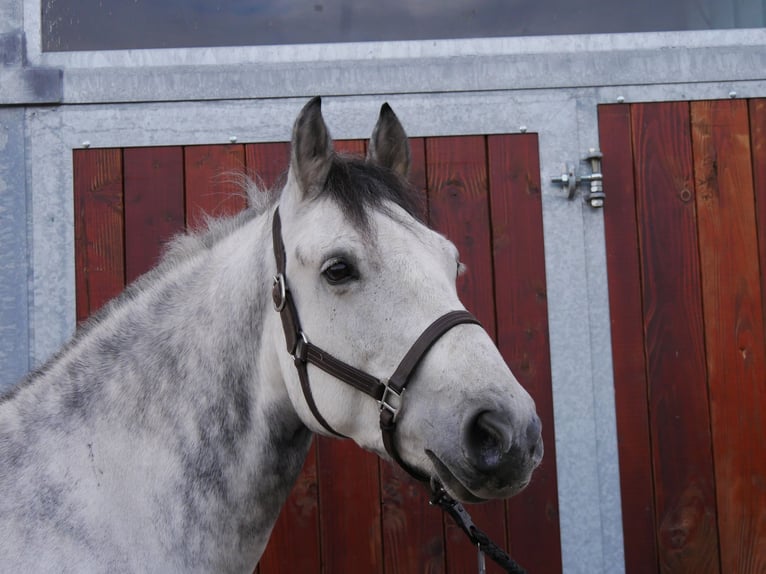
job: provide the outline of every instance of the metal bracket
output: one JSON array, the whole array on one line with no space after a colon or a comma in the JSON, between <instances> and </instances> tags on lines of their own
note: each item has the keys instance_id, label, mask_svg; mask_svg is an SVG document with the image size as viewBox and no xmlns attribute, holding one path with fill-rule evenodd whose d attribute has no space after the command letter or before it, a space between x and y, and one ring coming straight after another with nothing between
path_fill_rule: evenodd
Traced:
<instances>
[{"instance_id":1,"label":"metal bracket","mask_svg":"<svg viewBox=\"0 0 766 574\"><path fill-rule=\"evenodd\" d=\"M560 184L563 190L567 192L567 198L570 200L574 199L578 187L581 182L589 182L589 190L585 196L585 200L592 208L600 208L604 206L605 194L603 188L603 176L601 172L601 162L603 155L598 149L592 148L588 150L588 155L582 160L588 163L591 171L591 174L578 175L575 167L569 164L565 165L564 173L551 178L551 182Z\"/></svg>"}]
</instances>

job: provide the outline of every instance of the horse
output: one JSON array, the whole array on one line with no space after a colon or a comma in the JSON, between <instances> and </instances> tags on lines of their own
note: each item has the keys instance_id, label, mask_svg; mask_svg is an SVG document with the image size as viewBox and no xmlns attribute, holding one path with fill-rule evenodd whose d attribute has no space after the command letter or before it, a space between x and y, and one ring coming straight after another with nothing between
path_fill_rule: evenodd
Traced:
<instances>
[{"instance_id":1,"label":"horse","mask_svg":"<svg viewBox=\"0 0 766 574\"><path fill-rule=\"evenodd\" d=\"M336 154L317 96L305 105L294 123L286 182L280 191L250 194L250 206L236 216L210 221L205 229L182 234L170 243L157 266L137 280L86 323L55 356L0 398L0 572L253 572L281 508L299 474L314 434L346 437L383 458L395 460L409 472L460 501L475 502L511 496L525 487L542 458L541 424L531 397L515 379L489 336L458 300L456 280L464 268L454 244L422 223L417 196L407 182L411 154L406 133L391 107L383 104L365 158Z\"/></svg>"}]
</instances>

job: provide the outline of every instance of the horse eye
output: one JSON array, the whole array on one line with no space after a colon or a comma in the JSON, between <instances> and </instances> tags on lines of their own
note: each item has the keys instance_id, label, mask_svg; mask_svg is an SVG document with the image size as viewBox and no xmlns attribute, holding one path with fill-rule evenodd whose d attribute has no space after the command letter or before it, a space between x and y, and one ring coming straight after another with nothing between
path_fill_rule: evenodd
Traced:
<instances>
[{"instance_id":1,"label":"horse eye","mask_svg":"<svg viewBox=\"0 0 766 574\"><path fill-rule=\"evenodd\" d=\"M356 276L354 269L350 264L343 260L336 260L325 268L322 273L330 284L342 284L355 278Z\"/></svg>"}]
</instances>

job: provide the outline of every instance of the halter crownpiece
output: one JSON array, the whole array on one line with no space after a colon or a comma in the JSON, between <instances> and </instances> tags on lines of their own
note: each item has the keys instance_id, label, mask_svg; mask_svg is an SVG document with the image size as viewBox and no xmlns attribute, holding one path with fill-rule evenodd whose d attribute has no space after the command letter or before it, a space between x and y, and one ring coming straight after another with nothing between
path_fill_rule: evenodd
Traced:
<instances>
[{"instance_id":1,"label":"halter crownpiece","mask_svg":"<svg viewBox=\"0 0 766 574\"><path fill-rule=\"evenodd\" d=\"M454 327L461 324L481 324L472 314L464 310L451 311L438 318L425 329L405 355L390 378L379 378L344 362L313 344L301 328L298 312L290 292L286 276L286 254L281 231L281 220L278 207L274 213L272 225L273 246L277 269L272 288L272 297L275 310L280 314L288 353L293 357L306 403L315 418L325 430L338 437L347 438L332 428L319 411L312 394L307 367L311 364L373 398L378 402L380 415L379 421L385 450L406 472L418 480L427 483L432 480L404 461L399 453L394 440L397 420L404 393L413 373L432 346L445 334ZM449 514L478 548L480 569L485 553L511 574L524 574L524 570L474 525L462 504L449 496L441 485L432 482L431 487L433 496L430 502Z\"/></svg>"}]
</instances>

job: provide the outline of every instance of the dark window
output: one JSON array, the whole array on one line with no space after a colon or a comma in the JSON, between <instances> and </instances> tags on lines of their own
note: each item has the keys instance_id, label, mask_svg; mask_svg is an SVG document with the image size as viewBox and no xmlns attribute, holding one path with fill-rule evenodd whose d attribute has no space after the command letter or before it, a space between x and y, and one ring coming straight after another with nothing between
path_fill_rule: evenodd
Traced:
<instances>
[{"instance_id":1,"label":"dark window","mask_svg":"<svg viewBox=\"0 0 766 574\"><path fill-rule=\"evenodd\" d=\"M691 30L760 27L766 25L766 0L760 0L516 0L127 0L42 0L43 50L48 51L104 50L113 49L294 44L340 42L410 40L564 34Z\"/></svg>"}]
</instances>

